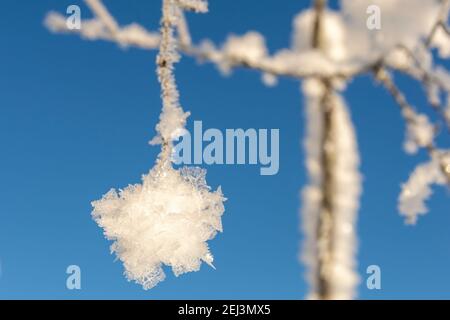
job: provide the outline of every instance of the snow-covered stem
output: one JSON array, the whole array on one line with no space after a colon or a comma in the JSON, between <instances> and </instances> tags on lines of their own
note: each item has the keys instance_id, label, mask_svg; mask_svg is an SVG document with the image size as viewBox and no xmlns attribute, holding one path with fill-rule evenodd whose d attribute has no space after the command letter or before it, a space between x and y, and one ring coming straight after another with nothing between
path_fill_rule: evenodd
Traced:
<instances>
[{"instance_id":1,"label":"snow-covered stem","mask_svg":"<svg viewBox=\"0 0 450 320\"><path fill-rule=\"evenodd\" d=\"M334 254L333 251L332 235L334 232L335 220L334 222L333 193L334 186L333 175L333 171L335 163L334 150L326 147L331 143L331 128L333 112L334 111L331 99L332 89L331 84L324 78L321 82L323 89L323 94L320 100L320 112L322 113L321 138L319 149L319 160L322 170L322 180L320 185L322 197L317 219L317 231L315 240L317 244L317 263L316 267L317 283L317 299L328 299L332 298L332 280L330 274L327 270L333 263ZM323 23L322 19L326 4L326 0L315 0L314 3L315 16L311 42L312 48L319 50L324 46L322 33Z\"/></svg>"},{"instance_id":2,"label":"snow-covered stem","mask_svg":"<svg viewBox=\"0 0 450 320\"><path fill-rule=\"evenodd\" d=\"M335 209L333 205L336 185L334 178L334 173L336 165L336 160L335 149L332 147L333 143L333 135L332 124L335 108L332 96L333 92L330 83L325 80L321 82L325 89L324 93L321 99L320 108L322 115L322 138L320 142L321 153L320 158L321 167L323 172L321 185L322 193L321 209L319 211L316 240L318 244L318 250L317 254L318 264L318 287L317 291L318 299L333 299L332 291L333 274L328 271L334 264L335 253L334 252L333 235L335 231L336 224Z\"/></svg>"},{"instance_id":3,"label":"snow-covered stem","mask_svg":"<svg viewBox=\"0 0 450 320\"><path fill-rule=\"evenodd\" d=\"M163 0L163 7L162 11L163 13L161 23L161 37L160 50L157 59L157 70L159 81L161 85L161 90L163 105L163 110L179 107L179 94L173 73L174 65L180 59L176 48L177 44L174 35L174 29L177 25L176 15L179 15L179 8L174 5L174 0ZM163 136L163 141L165 140Z\"/></svg>"},{"instance_id":4,"label":"snow-covered stem","mask_svg":"<svg viewBox=\"0 0 450 320\"><path fill-rule=\"evenodd\" d=\"M185 113L181 107L179 101L179 94L173 72L175 63L179 61L180 57L177 51L177 42L174 35L175 29L178 24L181 11L175 0L163 0L163 4L161 26L161 33L160 50L157 59L157 72L159 81L161 85L161 94L163 105L159 123L156 128L159 135L150 142L153 144L162 144L163 151L160 160L170 162L170 150L172 150L172 141L180 135L185 126L186 119L190 113Z\"/></svg>"},{"instance_id":5,"label":"snow-covered stem","mask_svg":"<svg viewBox=\"0 0 450 320\"><path fill-rule=\"evenodd\" d=\"M314 8L315 14L314 23L311 42L312 40L312 48L316 49L320 49L321 46L323 46L323 41L322 32L323 24L322 19L324 10L326 9L327 1L328 0L314 0Z\"/></svg>"},{"instance_id":6,"label":"snow-covered stem","mask_svg":"<svg viewBox=\"0 0 450 320\"><path fill-rule=\"evenodd\" d=\"M401 114L409 126L415 126L417 119L417 114L413 107L410 105L402 91L397 87L388 71L385 68L381 67L375 73L376 80L380 82L384 86L394 99L401 110ZM449 164L439 151L434 144L433 139L431 141L424 143L417 140L417 145L421 146L425 148L429 154L430 158L436 157L439 159L440 167L443 173L447 178L449 187L450 185L450 175Z\"/></svg>"},{"instance_id":7,"label":"snow-covered stem","mask_svg":"<svg viewBox=\"0 0 450 320\"><path fill-rule=\"evenodd\" d=\"M303 83L303 92L307 100L306 106L307 124L308 128L306 134L305 145L307 157L307 167L310 181L303 191L303 206L302 210L305 241L303 248L303 260L307 267L307 278L310 285L309 297L313 299L351 299L355 297L355 289L358 282L358 277L355 270L356 262L355 256L356 250L356 224L361 188L361 180L359 172L359 158L354 128L346 105L331 83L325 80L309 79Z\"/></svg>"},{"instance_id":8,"label":"snow-covered stem","mask_svg":"<svg viewBox=\"0 0 450 320\"><path fill-rule=\"evenodd\" d=\"M185 14L181 8L178 9L179 12L178 14L179 16L178 22L177 24L179 48L182 50L182 48L190 48L192 45L192 41L190 33L188 24L186 20Z\"/></svg>"},{"instance_id":9,"label":"snow-covered stem","mask_svg":"<svg viewBox=\"0 0 450 320\"><path fill-rule=\"evenodd\" d=\"M308 99L307 123L310 128L307 135L306 149L308 156L308 169L311 179L310 184L304 191L304 200L303 216L306 236L304 260L309 268L308 275L310 283L310 298L324 300L333 299L352 299L355 295L355 288L358 281L355 269L355 259L356 243L355 226L360 190L360 179L358 170L359 160L355 136L352 124L343 101L336 92L331 76L306 80L309 84L304 85L304 92ZM311 38L311 47L316 50L324 50L323 23L322 16L327 4L326 0L316 0L314 4L315 14Z\"/></svg>"}]
</instances>

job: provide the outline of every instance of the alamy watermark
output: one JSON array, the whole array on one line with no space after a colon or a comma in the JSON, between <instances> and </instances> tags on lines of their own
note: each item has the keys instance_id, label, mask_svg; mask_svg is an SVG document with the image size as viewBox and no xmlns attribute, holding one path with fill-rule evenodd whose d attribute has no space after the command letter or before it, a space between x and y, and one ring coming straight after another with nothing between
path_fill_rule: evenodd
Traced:
<instances>
[{"instance_id":1,"label":"alamy watermark","mask_svg":"<svg viewBox=\"0 0 450 320\"><path fill-rule=\"evenodd\" d=\"M81 288L81 268L77 265L69 265L66 269L66 274L70 275L66 278L66 288L69 290L80 290Z\"/></svg>"},{"instance_id":2,"label":"alamy watermark","mask_svg":"<svg viewBox=\"0 0 450 320\"><path fill-rule=\"evenodd\" d=\"M69 30L80 30L81 28L81 10L79 6L77 5L71 5L67 7L66 12L69 16L66 20L66 25Z\"/></svg>"},{"instance_id":3,"label":"alamy watermark","mask_svg":"<svg viewBox=\"0 0 450 320\"><path fill-rule=\"evenodd\" d=\"M246 164L253 165L260 165L260 175L274 175L278 173L279 169L279 129L226 129L224 133L220 129L210 128L204 131L202 121L194 121L193 135L185 129L179 140L175 143L172 156L172 160L175 164L184 165L196 164L197 165L205 164L210 165L214 164L221 165L225 164L230 165L242 165Z\"/></svg>"},{"instance_id":4,"label":"alamy watermark","mask_svg":"<svg viewBox=\"0 0 450 320\"><path fill-rule=\"evenodd\" d=\"M371 5L367 7L366 13L369 15L366 22L366 25L369 30L381 30L382 25L381 18L381 9L379 6L375 5Z\"/></svg>"},{"instance_id":5,"label":"alamy watermark","mask_svg":"<svg viewBox=\"0 0 450 320\"><path fill-rule=\"evenodd\" d=\"M367 267L366 272L369 276L366 281L366 285L369 290L381 290L381 268L377 265L371 265Z\"/></svg>"}]
</instances>

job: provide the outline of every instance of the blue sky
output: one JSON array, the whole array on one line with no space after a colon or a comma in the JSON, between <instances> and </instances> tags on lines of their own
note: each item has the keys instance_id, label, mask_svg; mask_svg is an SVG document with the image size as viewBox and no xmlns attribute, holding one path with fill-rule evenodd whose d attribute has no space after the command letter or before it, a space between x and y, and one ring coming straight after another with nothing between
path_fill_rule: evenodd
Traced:
<instances>
[{"instance_id":1,"label":"blue sky","mask_svg":"<svg viewBox=\"0 0 450 320\"><path fill-rule=\"evenodd\" d=\"M91 15L80 0L1 0L0 36L3 43L0 53L0 200L0 298L87 298L188 299L241 298L298 299L306 297L307 289L298 255L301 240L299 214L299 190L306 182L301 145L304 130L303 105L298 82L283 78L276 88L265 88L257 73L239 69L229 77L222 77L212 65L200 65L191 58L183 58L176 71L183 107L193 113L189 121L202 120L204 128L280 128L280 172L274 176L260 176L258 166L208 166L208 183L215 188L220 184L228 200L223 220L224 232L210 242L217 270L202 265L201 271L175 278L168 269L166 280L150 291L143 291L140 286L126 281L121 264L109 252L109 243L90 216L91 203L112 187L124 187L139 180L153 165L158 149L146 144L153 136L161 104L155 70L155 53L135 49L121 50L111 43L83 41L76 37L49 34L41 22L49 9L64 12L69 4L80 4L83 17ZM405 226L396 209L401 182L405 181L416 164L427 159L425 154L409 157L402 150L404 127L397 108L389 96L368 77L361 77L352 82L346 93L358 134L364 178L364 189L358 225L359 245L360 298L450 298L450 231L449 199L447 189L438 189L429 203L430 214L422 218L416 227ZM308 2L287 0L234 1L212 0L208 15L188 15L195 41L207 36L219 44L228 34L256 30L264 34L272 51L289 45L292 18ZM153 30L157 28L160 14L159 1L104 1L122 24L136 21ZM365 288L366 267L373 264L380 265L382 272L382 290L371 291ZM423 94L416 83L399 77L400 85L421 110L427 110ZM72 264L80 265L82 273L82 289L74 292L66 289L66 267Z\"/></svg>"}]
</instances>

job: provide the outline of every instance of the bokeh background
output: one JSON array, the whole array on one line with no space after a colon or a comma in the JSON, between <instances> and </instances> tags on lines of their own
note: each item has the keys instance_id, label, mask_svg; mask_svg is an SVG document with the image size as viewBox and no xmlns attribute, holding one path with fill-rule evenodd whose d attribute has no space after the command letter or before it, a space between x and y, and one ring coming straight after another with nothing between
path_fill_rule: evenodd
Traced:
<instances>
[{"instance_id":1,"label":"bokeh background","mask_svg":"<svg viewBox=\"0 0 450 320\"><path fill-rule=\"evenodd\" d=\"M208 165L208 182L214 189L220 184L228 200L223 220L224 232L210 242L217 271L203 265L200 271L175 278L169 269L166 280L150 291L143 291L139 285L125 281L122 264L109 252L109 243L90 216L92 200L96 200L112 187L122 187L140 181L140 176L153 166L158 149L147 144L153 136L161 104L155 69L156 53L133 49L123 50L111 43L82 41L76 36L52 35L42 24L46 12L54 10L64 13L69 4L80 5L84 19L92 16L81 0L1 0L0 8L0 298L76 299L80 298L195 299L237 298L302 299L307 293L304 270L298 259L301 241L299 210L300 204L299 190L307 182L301 143L305 127L299 82L282 78L276 88L267 88L261 83L259 73L240 69L225 78L211 64L200 65L191 58L183 58L176 71L183 107L193 113L188 121L202 120L204 128L280 128L280 172L274 176L259 176L259 166L243 165ZM349 85L346 95L358 133L364 179L364 190L358 224L359 244L358 262L361 279L359 297L365 299L450 298L450 217L448 192L442 188L438 189L429 203L430 211L415 227L406 226L396 210L401 181L405 181L416 164L427 159L425 153L411 158L402 151L404 125L396 105L382 88L378 88L369 77L360 77ZM290 45L292 18L308 5L308 1L280 0L238 1L210 0L210 14L188 16L194 40L209 38L219 44L231 33L241 34L249 30L257 30L266 36L267 44L272 52ZM160 16L160 1L124 0L104 0L121 25L136 21L153 30L157 30ZM399 77L400 84L417 107L428 113L423 93L416 83ZM373 264L380 265L382 273L382 290L366 289L366 268ZM66 290L66 267L72 264L80 265L82 290Z\"/></svg>"}]
</instances>

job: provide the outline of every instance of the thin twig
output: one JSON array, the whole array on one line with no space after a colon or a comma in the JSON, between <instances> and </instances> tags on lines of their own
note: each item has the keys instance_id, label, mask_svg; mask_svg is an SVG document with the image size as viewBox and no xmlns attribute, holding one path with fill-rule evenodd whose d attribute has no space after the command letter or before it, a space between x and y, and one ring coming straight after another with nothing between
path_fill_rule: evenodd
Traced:
<instances>
[{"instance_id":1,"label":"thin twig","mask_svg":"<svg viewBox=\"0 0 450 320\"><path fill-rule=\"evenodd\" d=\"M408 124L412 124L416 121L413 116L416 112L412 106L408 102L405 95L402 92L395 84L391 77L385 68L381 67L375 71L375 76L378 81L385 87L394 99L399 107L402 111L402 114L405 120ZM440 164L441 169L443 174L447 177L448 183L450 187L450 178L449 163L447 163L441 152L436 148L433 142L430 142L423 147L428 151L430 157L438 157Z\"/></svg>"},{"instance_id":2,"label":"thin twig","mask_svg":"<svg viewBox=\"0 0 450 320\"><path fill-rule=\"evenodd\" d=\"M86 3L93 13L100 19L107 29L112 35L117 35L118 32L120 28L118 24L114 18L109 12L102 2L98 0L85 0Z\"/></svg>"},{"instance_id":3,"label":"thin twig","mask_svg":"<svg viewBox=\"0 0 450 320\"><path fill-rule=\"evenodd\" d=\"M450 0L442 0L442 7L440 11L439 10L439 15L437 20L435 24L433 26L431 31L429 35L426 39L425 43L427 47L430 47L435 36L440 27L442 29L449 35L450 35L450 31L447 26L446 21L447 16L450 9Z\"/></svg>"},{"instance_id":4,"label":"thin twig","mask_svg":"<svg viewBox=\"0 0 450 320\"><path fill-rule=\"evenodd\" d=\"M444 83L440 78L426 70L421 64L419 60L411 50L405 46L399 46L398 48L404 51L414 62L416 67L413 71L409 69L401 68L394 68L396 70L418 79L425 88L431 84L438 86L440 90L447 92L450 96L449 84ZM444 111L444 105L430 101L430 105L436 112L441 118L445 124L447 128L448 132L450 132L450 114ZM418 70L419 74L416 74Z\"/></svg>"}]
</instances>

